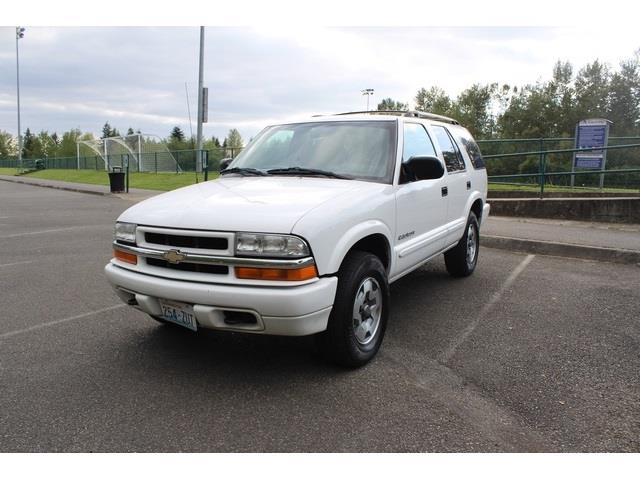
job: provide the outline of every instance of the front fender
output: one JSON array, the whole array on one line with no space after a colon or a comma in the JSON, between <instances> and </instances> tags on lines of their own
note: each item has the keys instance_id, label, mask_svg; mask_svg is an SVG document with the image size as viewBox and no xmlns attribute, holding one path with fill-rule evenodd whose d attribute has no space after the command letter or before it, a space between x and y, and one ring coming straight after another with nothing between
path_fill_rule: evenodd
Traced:
<instances>
[{"instance_id":1,"label":"front fender","mask_svg":"<svg viewBox=\"0 0 640 480\"><path fill-rule=\"evenodd\" d=\"M326 263L322 269L327 275L338 271L342 262L349 251L357 242L368 236L378 234L383 235L387 241L389 252L390 268L393 262L393 256L391 252L392 238L392 232L384 223L378 220L369 220L352 227L336 242L327 258Z\"/></svg>"}]
</instances>

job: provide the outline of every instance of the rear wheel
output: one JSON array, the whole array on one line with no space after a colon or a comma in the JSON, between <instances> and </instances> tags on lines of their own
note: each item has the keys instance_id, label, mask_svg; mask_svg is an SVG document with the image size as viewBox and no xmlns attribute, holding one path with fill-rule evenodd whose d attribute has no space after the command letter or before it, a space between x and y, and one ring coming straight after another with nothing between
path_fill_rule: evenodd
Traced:
<instances>
[{"instance_id":1,"label":"rear wheel","mask_svg":"<svg viewBox=\"0 0 640 480\"><path fill-rule=\"evenodd\" d=\"M479 225L475 213L470 212L463 236L455 247L448 251L444 254L446 267L449 274L455 277L463 277L471 275L475 269L477 262L479 251Z\"/></svg>"},{"instance_id":2,"label":"rear wheel","mask_svg":"<svg viewBox=\"0 0 640 480\"><path fill-rule=\"evenodd\" d=\"M389 307L389 290L385 268L377 256L366 252L354 251L347 256L338 274L338 286L335 300L326 331L319 335L319 345L325 356L338 364L349 367L358 367L364 365L374 357L379 349L385 332Z\"/></svg>"}]
</instances>

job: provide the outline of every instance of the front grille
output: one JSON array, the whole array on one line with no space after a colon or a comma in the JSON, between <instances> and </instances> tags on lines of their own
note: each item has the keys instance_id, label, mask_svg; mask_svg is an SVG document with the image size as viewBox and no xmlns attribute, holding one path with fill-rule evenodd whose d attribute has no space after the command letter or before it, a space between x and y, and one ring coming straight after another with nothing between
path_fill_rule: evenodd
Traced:
<instances>
[{"instance_id":1,"label":"front grille","mask_svg":"<svg viewBox=\"0 0 640 480\"><path fill-rule=\"evenodd\" d=\"M194 236L176 235L152 232L145 232L145 241L149 243L174 247L179 247L194 248L214 250L227 250L228 246L228 242L227 238L215 237Z\"/></svg>"},{"instance_id":2,"label":"front grille","mask_svg":"<svg viewBox=\"0 0 640 480\"><path fill-rule=\"evenodd\" d=\"M177 263L179 264L170 263L164 260L151 258L146 258L147 265L183 271L214 274L227 275L230 267L222 265L210 265L191 263Z\"/></svg>"}]
</instances>

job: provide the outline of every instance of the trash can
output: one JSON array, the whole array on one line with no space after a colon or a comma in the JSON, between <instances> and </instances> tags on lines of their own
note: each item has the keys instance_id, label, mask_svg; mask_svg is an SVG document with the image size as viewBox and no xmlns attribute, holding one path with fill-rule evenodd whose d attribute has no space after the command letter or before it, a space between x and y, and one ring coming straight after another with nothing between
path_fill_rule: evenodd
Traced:
<instances>
[{"instance_id":1,"label":"trash can","mask_svg":"<svg viewBox=\"0 0 640 480\"><path fill-rule=\"evenodd\" d=\"M112 171L108 173L109 177L110 187L110 193L121 193L125 191L125 173L123 172L121 167L112 167Z\"/></svg>"}]
</instances>

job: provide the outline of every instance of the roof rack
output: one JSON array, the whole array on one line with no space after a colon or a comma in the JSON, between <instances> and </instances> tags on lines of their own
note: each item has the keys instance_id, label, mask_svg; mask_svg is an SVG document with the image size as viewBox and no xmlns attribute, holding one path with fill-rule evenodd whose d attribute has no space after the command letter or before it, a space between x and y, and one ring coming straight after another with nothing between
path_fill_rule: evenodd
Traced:
<instances>
[{"instance_id":1,"label":"roof rack","mask_svg":"<svg viewBox=\"0 0 640 480\"><path fill-rule=\"evenodd\" d=\"M372 110L374 111L358 111L339 113L333 115L361 115L365 114L376 115L392 115L434 120L455 125L460 125L457 120L447 117L417 110L407 111L392 110L382 111Z\"/></svg>"}]
</instances>

